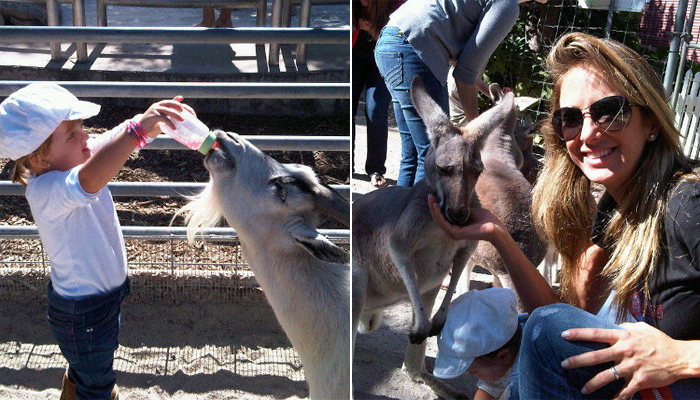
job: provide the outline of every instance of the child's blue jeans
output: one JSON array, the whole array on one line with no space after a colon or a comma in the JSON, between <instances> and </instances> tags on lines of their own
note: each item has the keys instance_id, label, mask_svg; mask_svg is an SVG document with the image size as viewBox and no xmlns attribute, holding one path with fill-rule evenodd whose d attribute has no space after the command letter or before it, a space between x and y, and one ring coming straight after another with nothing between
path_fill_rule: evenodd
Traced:
<instances>
[{"instance_id":1,"label":"child's blue jeans","mask_svg":"<svg viewBox=\"0 0 700 400\"><path fill-rule=\"evenodd\" d=\"M116 381L116 375L113 369L114 352L118 347L118 336L120 324L120 307L123 300L131 291L131 284L128 277L123 284L112 291L76 300L62 297L55 292L50 282L47 287L48 297L48 319L52 332L58 343L62 353L69 363L68 376L76 385L76 395L78 399L110 399L111 393Z\"/></svg>"}]
</instances>

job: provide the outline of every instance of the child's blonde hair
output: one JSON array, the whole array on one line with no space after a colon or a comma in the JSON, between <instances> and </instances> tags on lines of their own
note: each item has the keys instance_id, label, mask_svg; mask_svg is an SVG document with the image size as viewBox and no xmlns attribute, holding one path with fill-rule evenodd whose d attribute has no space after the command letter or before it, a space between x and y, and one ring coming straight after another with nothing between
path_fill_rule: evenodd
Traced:
<instances>
[{"instance_id":1,"label":"child's blonde hair","mask_svg":"<svg viewBox=\"0 0 700 400\"><path fill-rule=\"evenodd\" d=\"M42 159L46 158L50 149L52 137L54 135L51 135L35 150L31 153L16 160L13 168L11 172L11 178L12 182L19 183L25 186L27 185L27 179L30 172L32 172L30 158L35 155Z\"/></svg>"}]
</instances>

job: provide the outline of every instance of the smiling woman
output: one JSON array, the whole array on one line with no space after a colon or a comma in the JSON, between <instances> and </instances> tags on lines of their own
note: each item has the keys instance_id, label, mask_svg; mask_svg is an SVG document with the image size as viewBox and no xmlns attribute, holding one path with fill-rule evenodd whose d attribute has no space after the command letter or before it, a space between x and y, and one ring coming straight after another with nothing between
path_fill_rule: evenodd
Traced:
<instances>
[{"instance_id":1,"label":"smiling woman","mask_svg":"<svg viewBox=\"0 0 700 400\"><path fill-rule=\"evenodd\" d=\"M453 238L489 240L500 253L527 310L534 311L525 326L519 364L520 380L519 386L521 398L581 398L587 393L599 398L628 398L638 392L658 398L697 398L700 393L700 232L700 181L696 162L684 157L678 144L679 137L659 79L642 57L622 44L574 32L561 38L548 56L547 65L555 84L552 105L552 123L543 127L546 154L544 166L534 190L533 215L539 229L558 252L562 261L561 300L571 304L548 305L557 299L515 245L500 221L488 212L473 212L468 226L458 227L447 224L437 212L432 216ZM599 183L607 190L596 207L591 195L591 183Z\"/></svg>"},{"instance_id":2,"label":"smiling woman","mask_svg":"<svg viewBox=\"0 0 700 400\"><path fill-rule=\"evenodd\" d=\"M659 128L654 118L644 118L644 111L638 107L632 107L625 97L617 97L621 95L602 73L592 66L582 65L571 69L561 81L560 107L571 110L583 108L588 110L587 115L581 113L583 117L578 125L578 135L562 135L566 139L566 146L571 159L581 170L591 182L603 184L614 197L619 198L624 190L624 185L631 177L638 163L647 142L652 136L656 137ZM619 105L615 103L609 113L594 120L596 106L607 99L621 99ZM565 119L563 133L576 131L575 127L567 126ZM607 123L595 123L600 119L611 121ZM579 91L581 87L589 88L585 91ZM557 115L558 109L554 114L553 121Z\"/></svg>"}]
</instances>

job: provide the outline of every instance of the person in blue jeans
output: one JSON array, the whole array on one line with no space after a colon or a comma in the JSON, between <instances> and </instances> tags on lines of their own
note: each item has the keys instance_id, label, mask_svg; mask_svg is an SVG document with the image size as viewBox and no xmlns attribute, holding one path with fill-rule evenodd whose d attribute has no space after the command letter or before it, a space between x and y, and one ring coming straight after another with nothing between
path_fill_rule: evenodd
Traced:
<instances>
[{"instance_id":1,"label":"person in blue jeans","mask_svg":"<svg viewBox=\"0 0 700 400\"><path fill-rule=\"evenodd\" d=\"M365 89L365 116L367 132L367 145L365 171L370 178L371 184L376 187L386 186L385 174L386 170L385 164L387 152L388 126L388 109L391 97L379 72L374 57L374 49L377 35L388 19L389 14L402 2L368 0L353 0L353 25L354 31L352 49L352 111L353 121L352 125L353 149L354 154L354 141L356 129L355 119L361 94Z\"/></svg>"},{"instance_id":2,"label":"person in blue jeans","mask_svg":"<svg viewBox=\"0 0 700 400\"><path fill-rule=\"evenodd\" d=\"M81 120L97 115L100 105L79 100L67 90L51 81L31 84L13 93L0 104L0 156L16 160L11 179L26 186L26 197L51 264L50 282L47 286L49 326L69 366L63 378L61 400L79 399L84 400L117 399L116 376L113 367L114 352L117 348L120 319L120 305L130 291L124 242L110 191L106 185L118 172L135 149L143 147L147 141L161 133L161 122L175 128L172 119L182 120L181 112L195 112L178 97L154 103L142 114L93 139L83 129Z\"/></svg>"},{"instance_id":3,"label":"person in blue jeans","mask_svg":"<svg viewBox=\"0 0 700 400\"><path fill-rule=\"evenodd\" d=\"M533 191L533 221L557 253L562 266L560 294L556 294L526 258L498 219L484 209L473 210L467 227L451 226L442 218L434 198L427 199L434 219L452 238L488 240L497 249L530 316L524 328L519 368L521 399L558 398L611 398L700 399L700 162L685 157L679 144L679 135L660 80L648 63L631 49L615 41L599 39L583 33L570 33L557 40L547 59L547 69L554 82L550 122L542 127L546 153L543 168ZM602 185L605 191L596 203L591 195L591 184Z\"/></svg>"},{"instance_id":4,"label":"person in blue jeans","mask_svg":"<svg viewBox=\"0 0 700 400\"><path fill-rule=\"evenodd\" d=\"M445 85L451 62L454 66L453 76L456 81L465 114L470 121L478 116L477 97L478 87L486 88L479 76L492 53L512 28L519 13L518 0L408 0L391 15L386 27L381 31L375 47L375 59L380 72L391 94L394 112L401 137L401 163L397 185L412 186L424 177L424 162L429 143L425 125L413 106L409 91L414 76L420 76L431 96L447 115L449 102Z\"/></svg>"}]
</instances>

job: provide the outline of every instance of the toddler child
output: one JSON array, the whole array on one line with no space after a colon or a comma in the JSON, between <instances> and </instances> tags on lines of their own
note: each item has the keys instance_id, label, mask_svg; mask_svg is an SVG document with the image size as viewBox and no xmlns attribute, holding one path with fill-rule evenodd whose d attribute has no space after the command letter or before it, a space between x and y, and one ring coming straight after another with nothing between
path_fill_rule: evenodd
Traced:
<instances>
[{"instance_id":1,"label":"toddler child","mask_svg":"<svg viewBox=\"0 0 700 400\"><path fill-rule=\"evenodd\" d=\"M513 290L502 288L491 288L481 291L472 290L460 296L451 303L444 327L438 338L438 351L433 372L436 377L443 379L457 378L466 371L478 378L477 389L473 400L517 398L517 362L524 322L524 318L519 318L517 311L517 300Z\"/></svg>"},{"instance_id":2,"label":"toddler child","mask_svg":"<svg viewBox=\"0 0 700 400\"><path fill-rule=\"evenodd\" d=\"M55 83L43 82L31 84L15 92L0 104L0 156L16 160L11 180L26 185L26 197L51 264L51 278L47 288L49 325L69 366L63 380L61 399L117 399L116 376L113 367L114 352L117 348L121 302L130 292L123 237L107 182L116 175L135 148L143 147L147 140L161 133L159 122L174 126L172 120L182 120L181 111L194 112L188 105L181 104L182 96L154 103L143 113L92 140L82 128L82 120L97 115L100 105L79 100L68 91Z\"/></svg>"}]
</instances>

